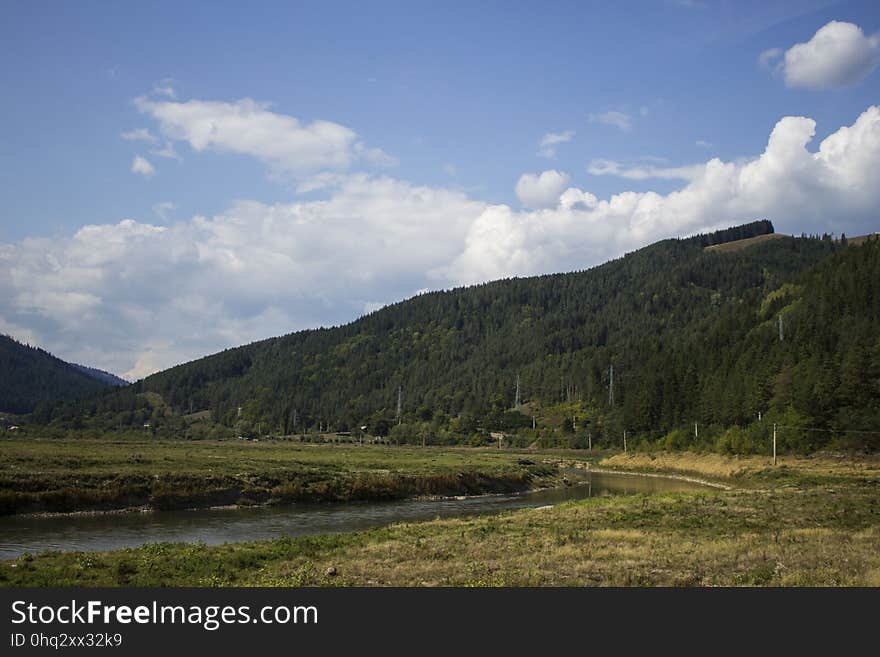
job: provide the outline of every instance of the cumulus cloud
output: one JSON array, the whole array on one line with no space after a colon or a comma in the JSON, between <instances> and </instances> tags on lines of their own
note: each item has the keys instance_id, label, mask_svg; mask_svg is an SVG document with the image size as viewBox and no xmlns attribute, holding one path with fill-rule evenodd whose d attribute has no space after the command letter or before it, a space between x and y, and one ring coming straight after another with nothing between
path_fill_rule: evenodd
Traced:
<instances>
[{"instance_id":1,"label":"cumulus cloud","mask_svg":"<svg viewBox=\"0 0 880 657\"><path fill-rule=\"evenodd\" d=\"M569 182L568 174L554 170L548 170L538 174L527 173L520 176L515 188L516 195L525 206L533 208L538 208L556 204L562 191Z\"/></svg>"},{"instance_id":2,"label":"cumulus cloud","mask_svg":"<svg viewBox=\"0 0 880 657\"><path fill-rule=\"evenodd\" d=\"M131 166L131 171L142 175L146 177L150 177L155 174L155 169L151 163L143 157L139 155L136 155L133 160Z\"/></svg>"},{"instance_id":3,"label":"cumulus cloud","mask_svg":"<svg viewBox=\"0 0 880 657\"><path fill-rule=\"evenodd\" d=\"M0 330L10 330L68 359L101 367L131 379L217 350L298 329L345 322L374 307L378 301L400 299L419 289L436 289L502 277L586 268L654 241L767 217L783 232L843 232L854 235L876 230L876 209L880 203L876 172L880 167L880 108L871 106L852 125L839 128L811 151L816 125L807 117L783 117L775 126L761 155L737 163L711 159L678 189L667 194L626 191L601 200L588 191L570 186L564 173L527 174L526 180L541 193L533 211L486 204L459 192L361 174L344 176L322 200L269 204L245 200L214 216L200 216L163 226L127 219L114 224L85 226L68 238L27 239L0 247Z\"/></svg>"},{"instance_id":4,"label":"cumulus cloud","mask_svg":"<svg viewBox=\"0 0 880 657\"><path fill-rule=\"evenodd\" d=\"M159 122L162 133L170 140L187 142L196 152L210 150L251 156L267 164L274 173L299 177L321 171L347 169L356 161L382 167L396 165L396 160L380 149L365 147L353 130L340 124L324 120L304 123L292 116L272 112L268 103L261 103L246 98L233 103L214 101L190 100L185 102L155 101L142 97L135 100L136 107Z\"/></svg>"},{"instance_id":5,"label":"cumulus cloud","mask_svg":"<svg viewBox=\"0 0 880 657\"><path fill-rule=\"evenodd\" d=\"M569 130L561 133L548 133L543 136L539 143L538 155L545 158L552 159L556 157L556 145L570 142L575 135L574 131Z\"/></svg>"},{"instance_id":6,"label":"cumulus cloud","mask_svg":"<svg viewBox=\"0 0 880 657\"><path fill-rule=\"evenodd\" d=\"M672 179L690 180L697 177L704 170L704 165L699 164L676 167L659 167L652 165L645 165L626 167L615 161L604 159L597 159L592 161L588 168L589 173L595 175L610 175L635 180L658 179Z\"/></svg>"},{"instance_id":7,"label":"cumulus cloud","mask_svg":"<svg viewBox=\"0 0 880 657\"><path fill-rule=\"evenodd\" d=\"M68 239L29 239L10 245L0 244L0 305L5 323L30 328L32 340L66 358L102 367L131 379L224 348L298 329L350 321L378 299L399 299L417 289L437 287L438 281L426 273L452 261L460 250L466 232L486 206L458 192L412 185L392 179L353 175L325 200L269 205L253 201L237 203L218 216L200 216L164 227L127 219L116 224L85 226Z\"/></svg>"},{"instance_id":8,"label":"cumulus cloud","mask_svg":"<svg viewBox=\"0 0 880 657\"><path fill-rule=\"evenodd\" d=\"M467 235L464 252L444 271L446 276L462 284L503 276L534 274L547 271L582 268L659 239L722 227L759 218L771 218L782 231L866 233L876 229L876 207L880 200L880 187L873 181L880 163L880 108L872 105L851 126L843 127L823 140L815 153L806 149L815 134L815 121L804 117L784 117L776 125L761 156L743 163L724 162L715 157L693 173L685 187L667 194L623 192L601 202L589 197L574 203L588 193L575 189L565 190L556 207L517 212L505 205L489 207L477 220Z\"/></svg>"},{"instance_id":9,"label":"cumulus cloud","mask_svg":"<svg viewBox=\"0 0 880 657\"><path fill-rule=\"evenodd\" d=\"M787 86L817 89L830 89L851 86L866 78L880 63L880 34L866 36L860 27L852 23L836 21L831 21L819 29L809 41L796 44L783 53L778 47L761 53L759 61L763 66L783 73Z\"/></svg>"},{"instance_id":10,"label":"cumulus cloud","mask_svg":"<svg viewBox=\"0 0 880 657\"><path fill-rule=\"evenodd\" d=\"M628 114L618 111L609 111L599 114L590 114L587 119L593 123L598 123L613 126L624 132L630 131L632 127L632 119Z\"/></svg>"}]
</instances>

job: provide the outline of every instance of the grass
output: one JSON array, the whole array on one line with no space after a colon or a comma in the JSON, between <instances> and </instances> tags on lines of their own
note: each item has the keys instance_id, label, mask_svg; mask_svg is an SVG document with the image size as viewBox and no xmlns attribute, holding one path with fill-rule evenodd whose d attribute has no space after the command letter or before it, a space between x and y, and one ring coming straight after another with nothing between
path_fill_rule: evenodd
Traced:
<instances>
[{"instance_id":1,"label":"grass","mask_svg":"<svg viewBox=\"0 0 880 657\"><path fill-rule=\"evenodd\" d=\"M669 453L639 453L617 454L601 459L598 466L613 469L646 472L671 473L712 479L722 482L734 482L741 486L761 486L772 480L777 486L789 483L807 484L850 482L854 479L876 480L880 475L880 456L861 455L855 458L841 454L835 455L820 453L810 457L779 456L777 467L773 466L770 458L766 456L727 456L715 454L697 454L689 452Z\"/></svg>"},{"instance_id":2,"label":"grass","mask_svg":"<svg viewBox=\"0 0 880 657\"><path fill-rule=\"evenodd\" d=\"M732 252L741 250L762 242L791 236L775 233L770 233L719 244L704 247L704 251Z\"/></svg>"},{"instance_id":3,"label":"grass","mask_svg":"<svg viewBox=\"0 0 880 657\"><path fill-rule=\"evenodd\" d=\"M525 467L517 464L517 454L487 450L446 450L410 447L335 445L308 445L286 442L143 440L42 440L29 438L0 440L0 513L53 512L117 509L145 505L160 509L206 507L226 504L282 503L300 501L336 501L360 499L389 499L418 495L473 494L520 490L554 481L557 469L539 464Z\"/></svg>"},{"instance_id":4,"label":"grass","mask_svg":"<svg viewBox=\"0 0 880 657\"><path fill-rule=\"evenodd\" d=\"M433 586L657 585L688 586L735 585L880 586L880 483L876 459L850 460L830 458L786 459L783 466L772 468L766 458L726 459L706 455L655 455L652 466L736 483L732 490L590 499L549 508L521 510L497 515L389 526L368 532L226 545L157 544L107 553L47 553L0 563L0 584L16 586L228 586ZM603 468L645 469L649 455L605 458Z\"/></svg>"}]
</instances>

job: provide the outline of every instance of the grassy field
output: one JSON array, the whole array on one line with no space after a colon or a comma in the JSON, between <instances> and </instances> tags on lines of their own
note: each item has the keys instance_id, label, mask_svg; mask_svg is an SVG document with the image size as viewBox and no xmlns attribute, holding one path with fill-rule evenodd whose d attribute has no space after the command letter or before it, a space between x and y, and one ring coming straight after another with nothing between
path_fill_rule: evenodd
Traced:
<instances>
[{"instance_id":1,"label":"grassy field","mask_svg":"<svg viewBox=\"0 0 880 657\"><path fill-rule=\"evenodd\" d=\"M402 498L415 495L468 494L522 490L538 485L554 484L557 469L544 465L521 466L515 453L473 449L457 450L392 446L312 445L278 441L182 441L42 440L30 439L0 440L0 513L83 511L148 506L159 509L207 507L217 505Z\"/></svg>"},{"instance_id":2,"label":"grassy field","mask_svg":"<svg viewBox=\"0 0 880 657\"><path fill-rule=\"evenodd\" d=\"M789 236L776 233L765 234L724 243L704 247L705 251L729 252L738 251L760 243Z\"/></svg>"},{"instance_id":3,"label":"grassy field","mask_svg":"<svg viewBox=\"0 0 880 657\"><path fill-rule=\"evenodd\" d=\"M0 563L0 584L20 586L207 585L316 586L375 585L427 586L564 585L789 585L880 586L880 462L876 458L855 460L833 458L783 459L775 469L762 457L742 458L674 454L670 455L619 455L601 461L602 468L675 472L724 481L735 486L729 490L591 499L548 508L516 511L498 515L397 525L362 533L208 547L189 544L158 544L108 553L48 553Z\"/></svg>"}]
</instances>

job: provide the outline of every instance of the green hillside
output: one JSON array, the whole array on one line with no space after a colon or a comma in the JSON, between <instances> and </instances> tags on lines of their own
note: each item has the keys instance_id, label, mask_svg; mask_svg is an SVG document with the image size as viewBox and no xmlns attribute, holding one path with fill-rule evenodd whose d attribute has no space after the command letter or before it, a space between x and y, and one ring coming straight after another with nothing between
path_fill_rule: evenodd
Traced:
<instances>
[{"instance_id":1,"label":"green hillside","mask_svg":"<svg viewBox=\"0 0 880 657\"><path fill-rule=\"evenodd\" d=\"M0 335L0 410L13 413L29 413L38 403L87 396L105 389L107 385L89 374L82 371L78 367L65 362L41 349L22 344L8 336Z\"/></svg>"},{"instance_id":2,"label":"green hillside","mask_svg":"<svg viewBox=\"0 0 880 657\"><path fill-rule=\"evenodd\" d=\"M420 296L386 307L343 327L304 331L230 350L158 373L130 388L91 401L87 407L71 405L42 410L41 419L58 424L85 416L90 427L113 427L150 421L152 428L182 435L271 433L289 434L329 427L346 431L366 424L369 432L409 442L480 442L492 431L504 430L521 444L617 444L624 429L632 442L662 441L670 447L692 445L694 423L703 428L698 439L731 451L755 451L765 443L768 421L828 431L787 432L789 447L805 451L832 442L875 448L876 435L846 432L880 427L880 241L848 247L827 237L780 237L729 253L703 249L708 245L773 232L767 221L709 236L663 241L586 271L506 280ZM398 393L403 405L398 428Z\"/></svg>"}]
</instances>

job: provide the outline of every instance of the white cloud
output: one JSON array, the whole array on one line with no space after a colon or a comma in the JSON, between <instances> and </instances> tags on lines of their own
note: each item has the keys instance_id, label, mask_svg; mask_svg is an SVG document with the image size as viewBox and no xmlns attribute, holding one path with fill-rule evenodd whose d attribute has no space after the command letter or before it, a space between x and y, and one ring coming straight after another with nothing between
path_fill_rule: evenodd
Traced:
<instances>
[{"instance_id":1,"label":"white cloud","mask_svg":"<svg viewBox=\"0 0 880 657\"><path fill-rule=\"evenodd\" d=\"M867 77L880 63L880 33L866 37L859 26L847 22L831 21L819 29L809 41L796 44L787 50L780 60L781 50L777 48L763 52L759 59L761 65L784 72L786 86L816 89L828 89L852 86Z\"/></svg>"},{"instance_id":2,"label":"white cloud","mask_svg":"<svg viewBox=\"0 0 880 657\"><path fill-rule=\"evenodd\" d=\"M145 141L149 143L156 143L158 140L147 128L140 128L121 133L122 139L129 141Z\"/></svg>"},{"instance_id":3,"label":"white cloud","mask_svg":"<svg viewBox=\"0 0 880 657\"><path fill-rule=\"evenodd\" d=\"M659 167L652 165L645 165L626 167L615 161L603 159L597 159L592 161L588 168L589 173L595 175L610 175L635 180L658 179L674 179L689 180L694 179L702 173L704 166L700 164L675 167Z\"/></svg>"},{"instance_id":4,"label":"white cloud","mask_svg":"<svg viewBox=\"0 0 880 657\"><path fill-rule=\"evenodd\" d=\"M776 124L762 154L744 162L706 161L698 174L668 194L626 191L604 199L567 184L565 173L553 172L542 187L540 175L528 174L545 201L555 194L551 207L520 211L505 205L488 205L455 191L414 185L387 177L351 175L339 179L326 199L291 203L239 202L218 215L158 226L127 219L116 224L85 226L68 238L30 239L0 246L0 330L11 330L71 361L84 362L132 378L227 347L303 328L341 323L356 317L378 300L397 300L424 288L435 289L507 276L582 269L660 239L769 217L781 232L830 232L857 235L875 230L880 194L875 172L880 169L880 107L870 107L850 126L841 127L811 151L807 148L815 133L815 123L806 117L784 117Z\"/></svg>"},{"instance_id":5,"label":"white cloud","mask_svg":"<svg viewBox=\"0 0 880 657\"><path fill-rule=\"evenodd\" d=\"M213 101L191 100L184 102L157 102L142 97L135 100L136 107L159 122L162 133L171 141L185 141L197 152L209 150L252 156L267 164L274 173L299 177L321 171L347 169L356 161L382 167L393 166L397 163L396 159L376 148L369 148L359 141L356 133L348 127L330 121L318 120L306 124L294 117L270 111L269 104L243 99L233 103Z\"/></svg>"},{"instance_id":6,"label":"white cloud","mask_svg":"<svg viewBox=\"0 0 880 657\"><path fill-rule=\"evenodd\" d=\"M386 153L381 148L368 148L361 142L354 143L354 153L365 162L371 165L382 168L392 168L399 165L399 159Z\"/></svg>"},{"instance_id":7,"label":"white cloud","mask_svg":"<svg viewBox=\"0 0 880 657\"><path fill-rule=\"evenodd\" d=\"M166 222L170 214L178 208L173 202L167 201L154 204L152 208L153 213L160 219Z\"/></svg>"},{"instance_id":8,"label":"white cloud","mask_svg":"<svg viewBox=\"0 0 880 657\"><path fill-rule=\"evenodd\" d=\"M178 96L173 85L175 81L171 78L165 78L154 84L151 93L157 96L163 96L174 99Z\"/></svg>"},{"instance_id":9,"label":"white cloud","mask_svg":"<svg viewBox=\"0 0 880 657\"><path fill-rule=\"evenodd\" d=\"M21 343L33 346L39 346L39 341L35 332L27 328L9 323L0 315L0 334L9 336Z\"/></svg>"},{"instance_id":10,"label":"white cloud","mask_svg":"<svg viewBox=\"0 0 880 657\"><path fill-rule=\"evenodd\" d=\"M145 176L150 177L155 174L155 169L151 163L143 157L139 155L136 155L133 160L131 166L131 171Z\"/></svg>"},{"instance_id":11,"label":"white cloud","mask_svg":"<svg viewBox=\"0 0 880 657\"><path fill-rule=\"evenodd\" d=\"M580 206L584 208L590 208L595 207L598 202L597 197L591 193L575 188L568 188L559 198L559 205L564 208L572 208Z\"/></svg>"},{"instance_id":12,"label":"white cloud","mask_svg":"<svg viewBox=\"0 0 880 657\"><path fill-rule=\"evenodd\" d=\"M630 131L632 127L632 119L628 114L618 111L609 111L599 114L591 114L587 117L590 122L599 123L616 127L624 132Z\"/></svg>"},{"instance_id":13,"label":"white cloud","mask_svg":"<svg viewBox=\"0 0 880 657\"><path fill-rule=\"evenodd\" d=\"M520 201L527 207L538 208L556 204L562 191L569 182L569 177L566 173L555 170L548 170L538 174L525 173L521 176L516 185L515 192Z\"/></svg>"},{"instance_id":14,"label":"white cloud","mask_svg":"<svg viewBox=\"0 0 880 657\"><path fill-rule=\"evenodd\" d=\"M743 163L724 162L714 157L684 187L668 194L624 192L594 203L591 197L578 203L582 190L566 190L557 207L517 212L505 205L488 208L471 227L463 253L444 271L444 275L461 284L505 276L535 274L548 271L583 268L659 239L727 226L760 218L770 218L782 232L828 232L856 234L874 231L876 227L876 207L880 201L880 189L875 180L880 161L880 108L872 105L850 126L841 128L821 142L817 151L811 152L806 147L815 134L815 121L804 117L785 117L776 124L763 155Z\"/></svg>"},{"instance_id":15,"label":"white cloud","mask_svg":"<svg viewBox=\"0 0 880 657\"><path fill-rule=\"evenodd\" d=\"M388 178L358 176L349 176L329 198L317 201L269 205L252 201L235 204L222 214L161 226L126 220L117 224L86 226L67 239L31 239L0 247L0 303L5 321L32 330L34 341L65 358L98 366L133 379L176 363L232 346L302 328L345 322L363 312L369 302L400 298L416 290L438 286L427 272L451 262L461 250L465 234L486 205L457 192L413 185Z\"/></svg>"},{"instance_id":16,"label":"white cloud","mask_svg":"<svg viewBox=\"0 0 880 657\"><path fill-rule=\"evenodd\" d=\"M323 172L313 175L301 180L296 187L296 191L301 194L323 190L327 190L337 188L346 182L349 178L348 174L333 172Z\"/></svg>"},{"instance_id":17,"label":"white cloud","mask_svg":"<svg viewBox=\"0 0 880 657\"><path fill-rule=\"evenodd\" d=\"M151 149L150 153L158 157L173 159L180 161L182 159L178 153L177 153L173 143L167 140L162 148Z\"/></svg>"},{"instance_id":18,"label":"white cloud","mask_svg":"<svg viewBox=\"0 0 880 657\"><path fill-rule=\"evenodd\" d=\"M759 56L758 61L760 67L774 72L782 69L782 62L781 58L783 54L782 48L772 48L762 52Z\"/></svg>"},{"instance_id":19,"label":"white cloud","mask_svg":"<svg viewBox=\"0 0 880 657\"><path fill-rule=\"evenodd\" d=\"M710 148L714 145L712 143L705 140L700 139L695 142L695 145L701 148Z\"/></svg>"},{"instance_id":20,"label":"white cloud","mask_svg":"<svg viewBox=\"0 0 880 657\"><path fill-rule=\"evenodd\" d=\"M539 143L538 155L545 158L552 159L556 157L556 145L563 143L567 143L571 141L575 134L573 130L569 130L561 133L548 133L543 136Z\"/></svg>"}]
</instances>

